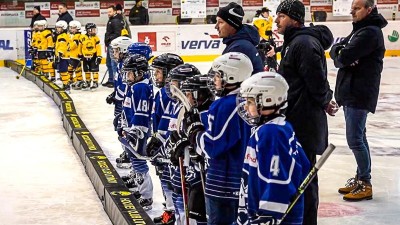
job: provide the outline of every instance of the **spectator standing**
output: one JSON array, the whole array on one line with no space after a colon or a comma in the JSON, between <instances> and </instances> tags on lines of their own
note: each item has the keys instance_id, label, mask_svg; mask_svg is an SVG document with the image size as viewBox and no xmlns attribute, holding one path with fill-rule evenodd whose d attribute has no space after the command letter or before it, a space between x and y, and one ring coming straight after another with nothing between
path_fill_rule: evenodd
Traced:
<instances>
[{"instance_id":1,"label":"spectator standing","mask_svg":"<svg viewBox=\"0 0 400 225\"><path fill-rule=\"evenodd\" d=\"M113 88L114 84L114 75L117 71L117 63L113 58L112 48L108 48L112 40L116 38L121 36L121 32L124 28L124 22L122 16L116 12L116 8L114 6L110 6L108 9L108 15L109 19L107 23L106 31L104 40L107 51L106 65L109 73L108 81L101 85L111 88Z\"/></svg>"},{"instance_id":2,"label":"spectator standing","mask_svg":"<svg viewBox=\"0 0 400 225\"><path fill-rule=\"evenodd\" d=\"M333 93L330 88L327 78L327 65L324 51L330 47L333 41L333 36L330 30L325 26L304 27L305 8L302 2L298 0L285 0L277 7L277 16L275 21L277 25L277 31L284 36L284 40L281 53L282 57L279 69L279 73L285 78L289 85L288 96L288 106L286 112L287 119L292 125L299 141L303 148L305 153L311 164L311 168L316 162L316 155L322 153L328 145L328 126L326 112L327 111L334 116L336 103L331 102ZM304 192L304 209L303 224L308 225L316 225L319 200L318 191L318 180L316 176Z\"/></svg>"},{"instance_id":3,"label":"spectator standing","mask_svg":"<svg viewBox=\"0 0 400 225\"><path fill-rule=\"evenodd\" d=\"M59 19L58 17L57 22L62 20L66 22L68 24L73 20L72 16L69 13L67 9L67 7L65 3L61 3L58 5L59 15Z\"/></svg>"},{"instance_id":4,"label":"spectator standing","mask_svg":"<svg viewBox=\"0 0 400 225\"><path fill-rule=\"evenodd\" d=\"M373 0L354 0L352 3L351 14L353 18L353 30L344 40L334 45L330 51L330 55L334 62L335 67L339 68L337 78L335 92L335 97L339 105L343 107L346 126L346 137L348 145L355 157L357 165L356 176L349 179L345 187L339 189L339 193L344 194L343 199L349 201L360 201L364 199L372 199L371 170L371 160L370 151L366 136L366 124L368 112L375 113L378 97L385 50L384 39L382 30L388 23L381 14L379 14Z\"/></svg>"},{"instance_id":5,"label":"spectator standing","mask_svg":"<svg viewBox=\"0 0 400 225\"><path fill-rule=\"evenodd\" d=\"M131 34L131 30L130 29L129 24L123 11L123 6L122 8L121 4L117 4L116 7L117 14L120 14L122 16L124 23L124 28L126 32L125 33L121 33L122 36L126 36L130 38L132 38Z\"/></svg>"},{"instance_id":6,"label":"spectator standing","mask_svg":"<svg viewBox=\"0 0 400 225\"><path fill-rule=\"evenodd\" d=\"M34 6L33 12L33 16L31 20L30 28L32 29L35 21L46 20L46 19L42 14L41 16L40 9L41 11L40 6Z\"/></svg>"},{"instance_id":7,"label":"spectator standing","mask_svg":"<svg viewBox=\"0 0 400 225\"><path fill-rule=\"evenodd\" d=\"M262 60L255 46L259 44L260 38L257 29L253 26L242 24L242 21L244 16L244 12L242 7L236 3L232 2L227 5L228 6L223 7L218 11L217 16L217 22L214 29L217 29L220 38L223 38L223 43L227 45L222 54L230 52L239 52L244 54L248 56L252 62L253 68L253 74L258 72L262 72L264 68Z\"/></svg>"},{"instance_id":8,"label":"spectator standing","mask_svg":"<svg viewBox=\"0 0 400 225\"><path fill-rule=\"evenodd\" d=\"M137 0L135 5L130 11L129 16L129 20L132 26L133 25L148 25L149 23L149 17L148 10L142 5L142 1L144 0Z\"/></svg>"}]
</instances>

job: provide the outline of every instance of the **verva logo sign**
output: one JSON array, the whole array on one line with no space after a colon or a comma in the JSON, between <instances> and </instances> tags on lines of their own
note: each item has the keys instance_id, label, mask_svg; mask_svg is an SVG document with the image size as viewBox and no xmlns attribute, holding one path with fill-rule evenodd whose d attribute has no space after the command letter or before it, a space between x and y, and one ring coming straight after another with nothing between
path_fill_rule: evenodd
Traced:
<instances>
[{"instance_id":1,"label":"verva logo sign","mask_svg":"<svg viewBox=\"0 0 400 225\"><path fill-rule=\"evenodd\" d=\"M222 43L222 39L219 38L218 35L211 35L207 33L204 33L205 36L209 38L205 39L195 40L181 41L181 45L182 49L219 49Z\"/></svg>"}]
</instances>

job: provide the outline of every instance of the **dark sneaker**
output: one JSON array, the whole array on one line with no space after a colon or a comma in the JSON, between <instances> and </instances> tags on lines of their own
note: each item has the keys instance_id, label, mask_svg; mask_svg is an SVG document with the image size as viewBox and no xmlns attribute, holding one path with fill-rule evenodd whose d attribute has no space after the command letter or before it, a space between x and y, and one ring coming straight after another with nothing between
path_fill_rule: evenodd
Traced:
<instances>
[{"instance_id":1,"label":"dark sneaker","mask_svg":"<svg viewBox=\"0 0 400 225\"><path fill-rule=\"evenodd\" d=\"M107 81L106 83L102 84L102 86L110 88L113 88L114 87L114 83L113 82Z\"/></svg>"}]
</instances>

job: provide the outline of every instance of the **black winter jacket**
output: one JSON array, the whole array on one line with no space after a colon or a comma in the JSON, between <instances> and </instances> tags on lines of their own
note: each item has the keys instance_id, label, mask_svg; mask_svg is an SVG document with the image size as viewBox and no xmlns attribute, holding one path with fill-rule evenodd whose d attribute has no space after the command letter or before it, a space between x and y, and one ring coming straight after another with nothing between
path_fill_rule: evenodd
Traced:
<instances>
[{"instance_id":1,"label":"black winter jacket","mask_svg":"<svg viewBox=\"0 0 400 225\"><path fill-rule=\"evenodd\" d=\"M379 93L381 74L383 67L383 61L385 50L383 33L381 29L387 25L387 22L375 7L370 14L363 20L353 24L353 31L343 41L333 46L331 50L330 55L334 62L335 66L339 69L336 82L335 95L335 99L339 105L355 107L361 109L365 109L373 113L375 112Z\"/></svg>"},{"instance_id":2,"label":"black winter jacket","mask_svg":"<svg viewBox=\"0 0 400 225\"><path fill-rule=\"evenodd\" d=\"M118 14L115 14L113 17L109 18L107 25L106 30L104 41L106 46L108 47L112 40L113 40L116 38L121 36L121 32L123 28L124 30L125 23L123 18L122 15Z\"/></svg>"},{"instance_id":3,"label":"black winter jacket","mask_svg":"<svg viewBox=\"0 0 400 225\"><path fill-rule=\"evenodd\" d=\"M35 21L44 20L46 20L46 18L42 15L39 13L37 14L32 17L30 27L33 28L33 25Z\"/></svg>"},{"instance_id":4,"label":"black winter jacket","mask_svg":"<svg viewBox=\"0 0 400 225\"><path fill-rule=\"evenodd\" d=\"M134 6L130 11L129 16L129 20L132 25L148 25L149 23L149 18L148 11L145 7L141 6L141 7Z\"/></svg>"},{"instance_id":5,"label":"black winter jacket","mask_svg":"<svg viewBox=\"0 0 400 225\"><path fill-rule=\"evenodd\" d=\"M259 72L263 72L264 68L262 60L255 46L259 44L260 37L256 28L252 26L248 25L242 25L244 26L233 35L225 38L223 38L223 43L227 45L222 54L230 52L239 52L247 55L250 59L252 63L253 67L253 74Z\"/></svg>"},{"instance_id":6,"label":"black winter jacket","mask_svg":"<svg viewBox=\"0 0 400 225\"><path fill-rule=\"evenodd\" d=\"M325 108L332 98L333 93L330 88L327 78L327 67L325 55L325 50L329 48L333 41L333 36L330 30L326 26L320 25L318 26L304 27L300 28L288 27L284 34L284 41L281 52L282 58L279 69L279 73L285 78L289 85L288 98L288 106L286 112L287 120L292 124L300 143L309 159L311 160L315 158L315 154L321 154L327 146L328 142L328 130L327 117L325 112Z\"/></svg>"},{"instance_id":7,"label":"black winter jacket","mask_svg":"<svg viewBox=\"0 0 400 225\"><path fill-rule=\"evenodd\" d=\"M57 23L58 21L62 21L62 20L66 22L67 22L68 26L69 24L73 19L71 15L70 15L68 11L67 12L60 14L58 20L57 18Z\"/></svg>"}]
</instances>

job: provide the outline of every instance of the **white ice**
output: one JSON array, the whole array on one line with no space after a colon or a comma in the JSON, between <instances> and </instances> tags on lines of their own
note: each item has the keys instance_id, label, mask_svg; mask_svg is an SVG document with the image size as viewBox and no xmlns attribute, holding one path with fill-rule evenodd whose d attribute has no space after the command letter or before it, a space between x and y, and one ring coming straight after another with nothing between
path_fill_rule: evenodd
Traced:
<instances>
[{"instance_id":1,"label":"white ice","mask_svg":"<svg viewBox=\"0 0 400 225\"><path fill-rule=\"evenodd\" d=\"M0 72L0 144L1 148L0 167L0 225L9 224L111 224L93 188L71 143L62 127L59 110L49 97L34 84L24 79L15 80L16 73L1 67ZM382 77L380 97L376 114L368 114L367 136L372 152L372 179L374 195L374 200L353 203L345 202L337 191L349 177L354 176L356 166L353 155L346 145L343 112L341 111L334 117L329 117L330 142L338 147L319 173L320 198L319 225L347 224L352 225L371 225L375 224L392 225L399 224L397 218L400 213L400 156L399 148L400 87L400 58L386 58ZM112 124L113 114L113 105L106 105L105 98L113 89L100 87L96 92L73 91L71 95L79 114L115 167L115 160L122 151ZM153 209L147 213L152 217L161 215L163 198L158 178L155 174L154 169L150 166L154 185L154 200ZM336 71L328 58L329 79L333 90ZM208 71L210 63L195 63L204 74ZM100 80L106 69L102 64L100 76ZM130 171L118 169L122 176Z\"/></svg>"}]
</instances>

